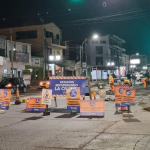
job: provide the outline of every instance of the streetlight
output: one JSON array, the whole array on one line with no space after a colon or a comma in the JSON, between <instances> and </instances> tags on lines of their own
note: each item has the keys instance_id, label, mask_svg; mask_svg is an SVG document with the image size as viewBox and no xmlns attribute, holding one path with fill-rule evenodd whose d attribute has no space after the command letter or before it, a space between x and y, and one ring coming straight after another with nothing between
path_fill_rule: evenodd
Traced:
<instances>
[{"instance_id":1,"label":"streetlight","mask_svg":"<svg viewBox=\"0 0 150 150\"><path fill-rule=\"evenodd\" d=\"M148 66L143 66L143 70L144 68L146 71L147 67Z\"/></svg>"},{"instance_id":2,"label":"streetlight","mask_svg":"<svg viewBox=\"0 0 150 150\"><path fill-rule=\"evenodd\" d=\"M80 61L81 63L82 72L81 75L83 76L83 67L82 67L82 63L83 63L83 46L85 42L87 41L87 39L84 40L82 44L81 49L80 49L81 51L80 51L80 59L81 61ZM99 35L98 34L95 34L92 36L92 39L98 39L99 38ZM82 57L81 56L82 55ZM82 59L81 59L82 58Z\"/></svg>"},{"instance_id":3,"label":"streetlight","mask_svg":"<svg viewBox=\"0 0 150 150\"><path fill-rule=\"evenodd\" d=\"M109 62L108 61L107 66L114 66L116 64L113 62Z\"/></svg>"}]
</instances>

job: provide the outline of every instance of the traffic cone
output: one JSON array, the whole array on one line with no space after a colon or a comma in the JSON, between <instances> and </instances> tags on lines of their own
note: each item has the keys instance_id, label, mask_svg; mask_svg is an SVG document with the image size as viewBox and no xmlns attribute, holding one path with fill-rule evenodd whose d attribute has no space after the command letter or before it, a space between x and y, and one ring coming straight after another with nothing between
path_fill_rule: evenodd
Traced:
<instances>
[{"instance_id":1,"label":"traffic cone","mask_svg":"<svg viewBox=\"0 0 150 150\"><path fill-rule=\"evenodd\" d=\"M126 106L121 106L121 110L124 111L126 111Z\"/></svg>"},{"instance_id":2,"label":"traffic cone","mask_svg":"<svg viewBox=\"0 0 150 150\"><path fill-rule=\"evenodd\" d=\"M19 91L17 86L16 97L15 104L17 105L21 104L20 98L19 95Z\"/></svg>"},{"instance_id":3,"label":"traffic cone","mask_svg":"<svg viewBox=\"0 0 150 150\"><path fill-rule=\"evenodd\" d=\"M29 95L27 95L27 99L26 106L26 110L28 110L29 100Z\"/></svg>"}]
</instances>

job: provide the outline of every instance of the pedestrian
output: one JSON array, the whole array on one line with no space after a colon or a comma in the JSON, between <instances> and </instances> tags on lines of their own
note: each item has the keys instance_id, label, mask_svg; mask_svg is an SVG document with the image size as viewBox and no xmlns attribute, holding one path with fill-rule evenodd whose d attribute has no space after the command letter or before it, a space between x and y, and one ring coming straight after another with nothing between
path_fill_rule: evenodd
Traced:
<instances>
[{"instance_id":1,"label":"pedestrian","mask_svg":"<svg viewBox=\"0 0 150 150\"><path fill-rule=\"evenodd\" d=\"M130 72L128 72L127 77L128 80L131 80L131 76Z\"/></svg>"},{"instance_id":2,"label":"pedestrian","mask_svg":"<svg viewBox=\"0 0 150 150\"><path fill-rule=\"evenodd\" d=\"M107 74L107 79L109 79L109 74Z\"/></svg>"},{"instance_id":3,"label":"pedestrian","mask_svg":"<svg viewBox=\"0 0 150 150\"><path fill-rule=\"evenodd\" d=\"M134 72L132 74L132 85L135 86L135 84L136 76Z\"/></svg>"}]
</instances>

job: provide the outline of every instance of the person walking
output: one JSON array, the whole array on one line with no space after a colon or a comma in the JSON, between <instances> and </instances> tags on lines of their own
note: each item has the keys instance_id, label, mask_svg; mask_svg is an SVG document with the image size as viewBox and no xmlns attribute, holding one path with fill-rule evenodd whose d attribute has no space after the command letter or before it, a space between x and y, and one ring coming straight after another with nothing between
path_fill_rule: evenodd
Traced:
<instances>
[{"instance_id":1,"label":"person walking","mask_svg":"<svg viewBox=\"0 0 150 150\"><path fill-rule=\"evenodd\" d=\"M135 84L136 76L134 72L132 74L132 85L135 86Z\"/></svg>"}]
</instances>

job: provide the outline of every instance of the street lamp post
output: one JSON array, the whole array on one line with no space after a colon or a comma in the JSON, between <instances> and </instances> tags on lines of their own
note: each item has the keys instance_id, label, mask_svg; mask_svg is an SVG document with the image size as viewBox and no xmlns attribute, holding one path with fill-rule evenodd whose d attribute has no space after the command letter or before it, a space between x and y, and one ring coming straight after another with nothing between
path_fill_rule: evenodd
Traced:
<instances>
[{"instance_id":1,"label":"street lamp post","mask_svg":"<svg viewBox=\"0 0 150 150\"><path fill-rule=\"evenodd\" d=\"M82 70L81 74L83 77L83 67L82 62L83 64L83 47L85 43L88 39L85 38L85 39L82 44L81 47L80 59L81 61L80 60L81 64L81 69L82 67L81 71ZM98 34L94 34L92 38L93 39L98 39L99 37L99 35ZM81 55L82 55L82 56L81 57Z\"/></svg>"}]
</instances>

